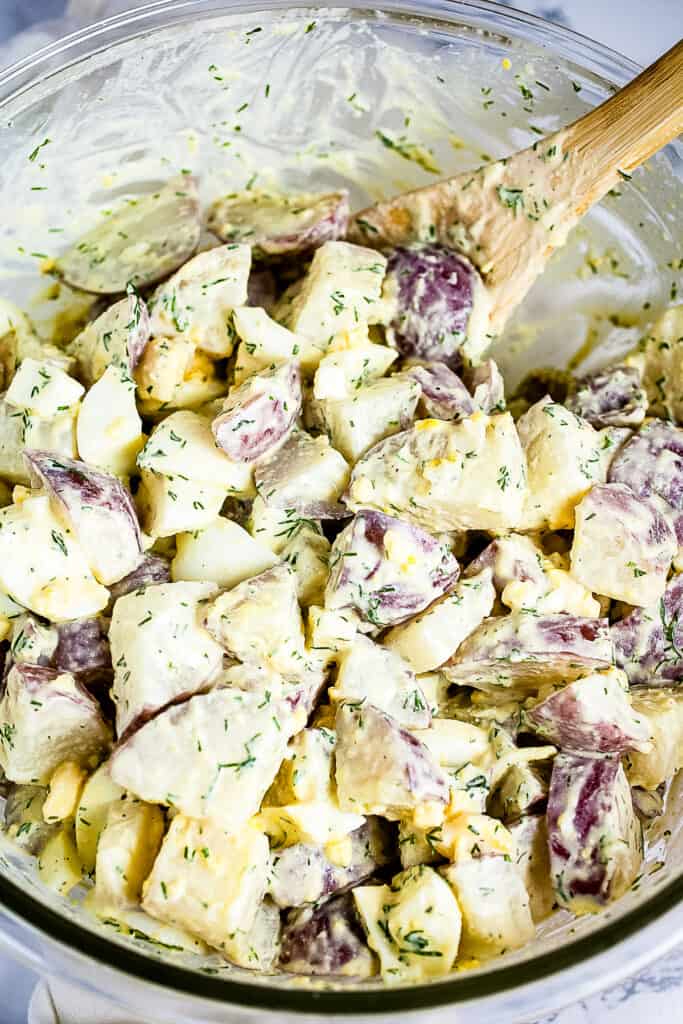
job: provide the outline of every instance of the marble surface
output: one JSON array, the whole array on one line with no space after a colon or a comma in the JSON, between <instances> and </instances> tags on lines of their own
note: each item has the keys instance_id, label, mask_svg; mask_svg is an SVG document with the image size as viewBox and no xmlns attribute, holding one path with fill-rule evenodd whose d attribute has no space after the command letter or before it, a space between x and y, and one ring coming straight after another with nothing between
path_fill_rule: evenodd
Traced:
<instances>
[{"instance_id":1,"label":"marble surface","mask_svg":"<svg viewBox=\"0 0 683 1024\"><path fill-rule=\"evenodd\" d=\"M683 7L679 0L633 0L566 0L559 3L516 0L507 4L558 22L599 40L643 64L651 62L683 34ZM637 975L601 994L552 1016L538 1024L618 1024L639 1024L659 1019L672 1023L683 1019L683 951L682 947ZM129 2L112 0L0 0L0 43L7 43L14 34L46 19L53 22L45 30L39 29L14 41L12 57L46 41L47 33L54 31L54 20L67 15L71 27L134 5ZM28 1000L37 979L33 973L0 956L0 1024L26 1024Z\"/></svg>"}]
</instances>

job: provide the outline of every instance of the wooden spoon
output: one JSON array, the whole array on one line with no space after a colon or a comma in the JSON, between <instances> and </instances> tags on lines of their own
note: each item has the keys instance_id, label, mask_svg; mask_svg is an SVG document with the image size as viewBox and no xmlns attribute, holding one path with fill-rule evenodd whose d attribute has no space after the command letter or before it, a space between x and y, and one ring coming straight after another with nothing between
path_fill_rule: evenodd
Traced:
<instances>
[{"instance_id":1,"label":"wooden spoon","mask_svg":"<svg viewBox=\"0 0 683 1024\"><path fill-rule=\"evenodd\" d=\"M622 178L683 131L683 39L618 93L571 125L511 156L380 203L353 216L347 236L350 241L380 249L420 242L440 243L461 252L477 267L484 281L490 304L486 343L502 330L504 323L543 270L553 251L563 245L578 220ZM475 361L482 352L469 349L467 356Z\"/></svg>"}]
</instances>

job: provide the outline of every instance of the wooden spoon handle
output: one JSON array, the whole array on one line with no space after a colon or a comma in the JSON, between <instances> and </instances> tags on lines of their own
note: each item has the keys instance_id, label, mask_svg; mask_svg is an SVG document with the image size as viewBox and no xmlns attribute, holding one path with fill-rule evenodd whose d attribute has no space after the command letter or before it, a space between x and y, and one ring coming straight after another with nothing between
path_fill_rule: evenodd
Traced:
<instances>
[{"instance_id":1,"label":"wooden spoon handle","mask_svg":"<svg viewBox=\"0 0 683 1024\"><path fill-rule=\"evenodd\" d=\"M586 114L564 131L563 147L572 151L576 168L582 163L581 176L585 200L590 196L585 208L606 192L614 182L617 170L627 173L637 167L663 146L683 132L683 39L610 99Z\"/></svg>"}]
</instances>

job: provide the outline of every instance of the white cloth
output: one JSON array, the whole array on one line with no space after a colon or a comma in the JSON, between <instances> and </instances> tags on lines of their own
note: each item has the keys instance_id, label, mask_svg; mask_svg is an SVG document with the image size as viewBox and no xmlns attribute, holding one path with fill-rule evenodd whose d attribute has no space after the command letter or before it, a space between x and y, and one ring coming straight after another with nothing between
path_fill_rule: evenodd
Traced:
<instances>
[{"instance_id":1,"label":"white cloth","mask_svg":"<svg viewBox=\"0 0 683 1024\"><path fill-rule=\"evenodd\" d=\"M89 991L58 978L50 977L40 981L34 990L28 1010L27 1024L156 1024L148 1018L132 1017L128 1011ZM182 1024L192 1024L188 1020Z\"/></svg>"}]
</instances>

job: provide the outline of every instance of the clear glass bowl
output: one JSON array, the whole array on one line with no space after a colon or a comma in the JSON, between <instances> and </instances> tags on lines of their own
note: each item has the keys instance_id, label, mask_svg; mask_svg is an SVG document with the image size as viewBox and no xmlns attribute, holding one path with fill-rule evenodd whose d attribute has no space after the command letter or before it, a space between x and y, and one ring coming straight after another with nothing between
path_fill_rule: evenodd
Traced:
<instances>
[{"instance_id":1,"label":"clear glass bowl","mask_svg":"<svg viewBox=\"0 0 683 1024\"><path fill-rule=\"evenodd\" d=\"M67 288L55 289L42 274L51 258L125 196L153 188L183 167L200 172L204 200L254 181L261 187L277 181L293 188L349 185L354 206L515 150L574 118L639 71L631 61L567 30L484 0L393 0L371 9L354 0L341 7L306 7L294 1L179 0L148 5L57 42L0 74L0 293L27 308L44 334L61 333L83 311ZM598 916L575 920L561 914L544 923L528 948L429 985L387 987L378 982L330 982L263 976L121 935L40 884L32 863L7 844L0 847L0 905L21 927L0 932L2 943L36 969L66 976L121 1001L149 1019L217 1021L263 1014L368 1015L456 1006L459 1022L526 1021L588 994L651 961L683 936L683 845L677 821L680 787L675 784L642 878L625 898ZM680 186L682 148L677 143L658 156L594 210L531 292L495 353L512 382L533 365L594 365L629 347L680 288L676 269L683 216ZM417 164L388 147L379 136L421 147Z\"/></svg>"}]
</instances>

